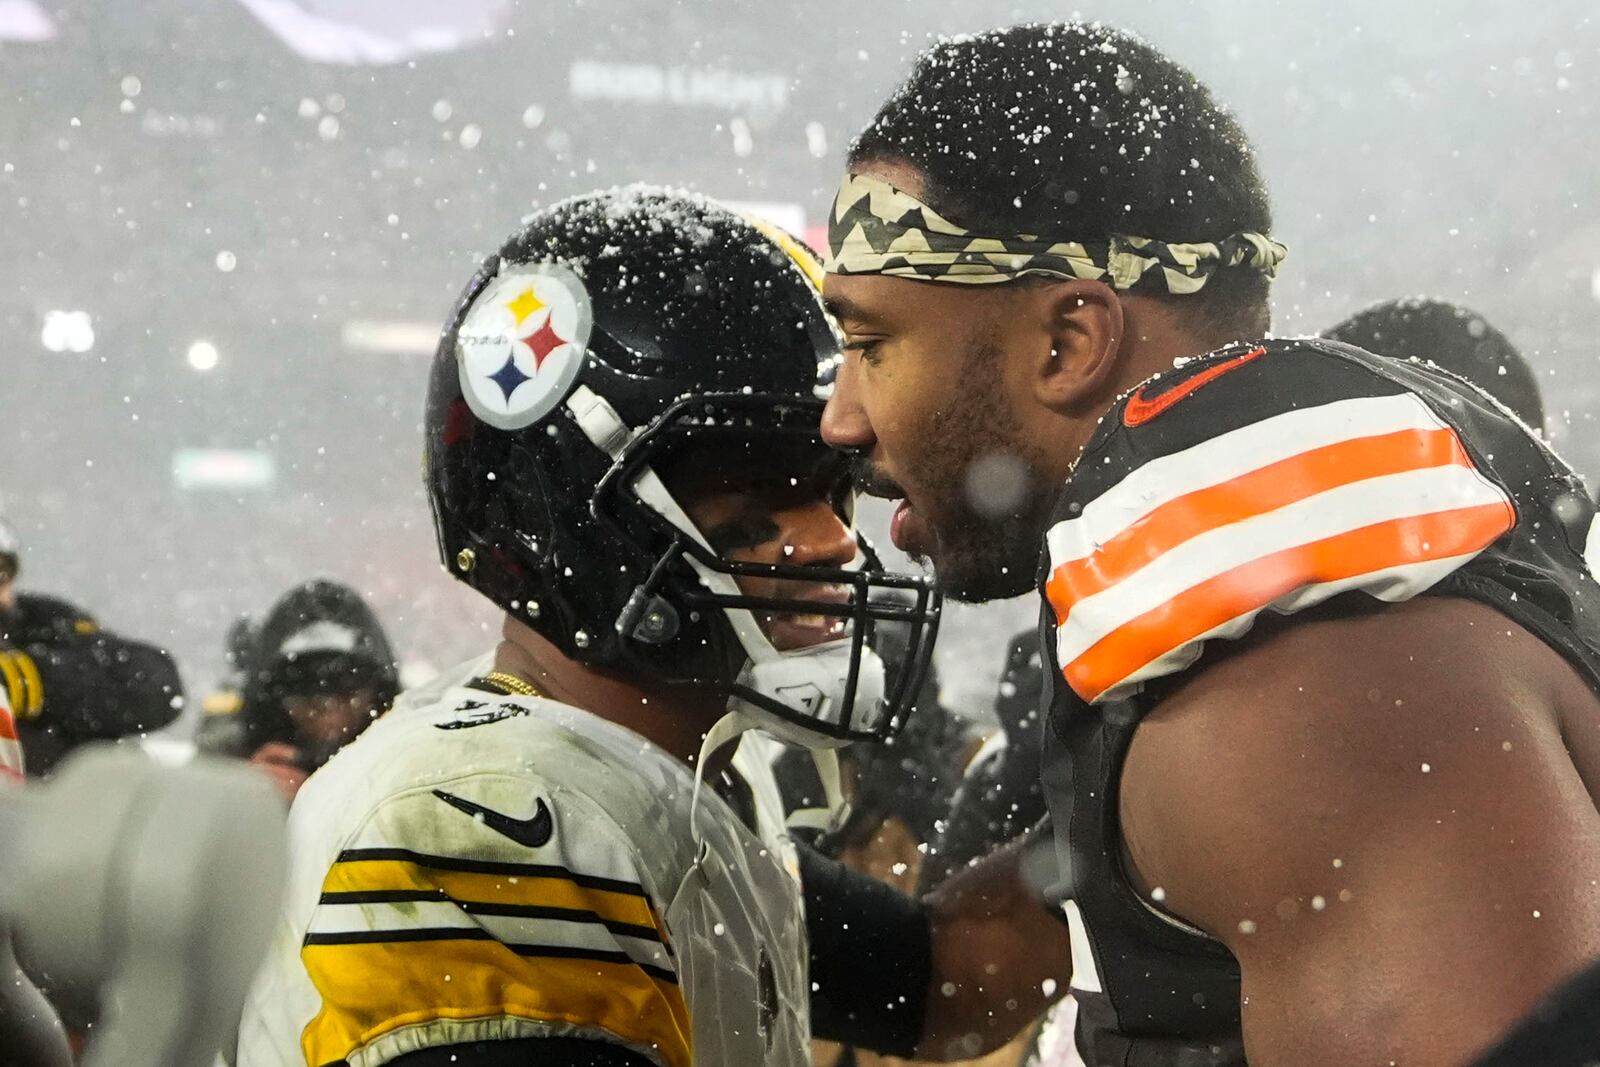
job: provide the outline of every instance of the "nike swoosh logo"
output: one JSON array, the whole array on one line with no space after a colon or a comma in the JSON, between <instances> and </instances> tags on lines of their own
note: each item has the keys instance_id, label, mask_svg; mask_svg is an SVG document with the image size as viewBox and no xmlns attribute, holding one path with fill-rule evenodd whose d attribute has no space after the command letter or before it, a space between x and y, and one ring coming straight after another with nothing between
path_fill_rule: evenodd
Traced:
<instances>
[{"instance_id":1,"label":"nike swoosh logo","mask_svg":"<svg viewBox=\"0 0 1600 1067\"><path fill-rule=\"evenodd\" d=\"M1265 354L1265 348L1258 348L1250 352L1218 364L1196 374L1191 378L1151 398L1147 397L1148 385L1129 397L1124 407L1123 420L1126 426L1133 428L1146 423L1203 386L1229 372Z\"/></svg>"},{"instance_id":2,"label":"nike swoosh logo","mask_svg":"<svg viewBox=\"0 0 1600 1067\"><path fill-rule=\"evenodd\" d=\"M525 819L517 819L442 790L434 789L433 794L441 800L475 819L480 819L485 826L521 845L530 848L538 848L548 844L553 832L553 818L543 798L538 798L535 814Z\"/></svg>"}]
</instances>

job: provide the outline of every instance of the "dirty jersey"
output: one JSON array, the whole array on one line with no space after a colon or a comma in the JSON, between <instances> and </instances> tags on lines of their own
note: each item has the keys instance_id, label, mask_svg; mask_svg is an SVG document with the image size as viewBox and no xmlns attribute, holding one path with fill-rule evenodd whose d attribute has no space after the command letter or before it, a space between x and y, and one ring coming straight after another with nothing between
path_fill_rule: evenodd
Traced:
<instances>
[{"instance_id":1,"label":"dirty jersey","mask_svg":"<svg viewBox=\"0 0 1600 1067\"><path fill-rule=\"evenodd\" d=\"M757 836L707 787L691 810L693 779L688 767L633 732L549 699L502 694L473 684L492 668L486 658L410 694L306 783L291 812L292 870L284 918L243 1014L239 1043L239 1067L374 1067L420 1049L487 1040L562 1036L615 1042L665 1067L808 1064L809 1028L802 907L793 854L782 840Z\"/></svg>"}]
</instances>

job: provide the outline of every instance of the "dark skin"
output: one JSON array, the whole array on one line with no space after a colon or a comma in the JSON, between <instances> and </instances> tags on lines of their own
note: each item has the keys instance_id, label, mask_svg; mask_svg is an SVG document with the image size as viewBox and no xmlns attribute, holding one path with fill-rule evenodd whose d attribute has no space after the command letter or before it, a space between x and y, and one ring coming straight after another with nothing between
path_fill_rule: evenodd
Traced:
<instances>
[{"instance_id":1,"label":"dark skin","mask_svg":"<svg viewBox=\"0 0 1600 1067\"><path fill-rule=\"evenodd\" d=\"M1132 868L1146 888L1163 885L1168 906L1230 947L1243 969L1244 1036L1253 1064L1458 1064L1486 1046L1600 950L1600 822L1588 783L1600 782L1600 709L1583 679L1552 649L1487 606L1460 600L1432 599L1292 626L1199 673L1146 720L1135 735L1124 773L1123 829Z\"/></svg>"},{"instance_id":2,"label":"dark skin","mask_svg":"<svg viewBox=\"0 0 1600 1067\"><path fill-rule=\"evenodd\" d=\"M1552 649L1487 607L1440 597L1343 617L1313 617L1243 644L1164 699L1136 731L1120 783L1124 845L1134 883L1164 892L1164 908L1226 943L1242 966L1245 1048L1254 1067L1456 1065L1485 1047L1585 960L1600 954L1600 700ZM1012 412L1014 447L1051 495L1117 395L1157 372L1233 339L1178 306L1084 282L976 287L830 274L825 291L847 335L846 361L823 425L828 442L866 457L876 478L904 489L912 512L901 528L910 547L984 592L1020 570L1032 575L1033 559L963 553L950 502L963 474L948 428L972 389ZM936 971L924 1055L943 1054L952 1032L1002 1014L1005 1001L1036 993L1045 956L1059 973L1068 967L1066 929L1037 927L1040 904L1014 877L1016 864L1002 856L971 871L975 888L960 901L933 900ZM980 330L999 351L999 370L975 376L950 338L961 330ZM906 165L874 163L861 168L920 196L921 175ZM918 461L936 432L946 437L947 469L928 471ZM987 986L973 971L988 962L1000 972ZM946 981L958 987L954 998L937 996ZM1029 530L1036 551L1045 529Z\"/></svg>"},{"instance_id":3,"label":"dark skin","mask_svg":"<svg viewBox=\"0 0 1600 1067\"><path fill-rule=\"evenodd\" d=\"M765 463L739 461L725 449L696 461L693 456L663 476L670 490L713 549L725 558L745 562L841 568L856 556L855 538L837 512L838 466L814 450L776 460L768 450ZM508 616L495 660L496 669L519 676L558 699L630 728L690 765L696 759L705 734L726 711L725 698L605 672L566 657L556 646L514 618ZM778 648L799 647L832 637L831 622L770 616L758 619ZM777 582L762 578L740 578L741 591L753 596L774 595L822 600L836 599L840 591L820 583Z\"/></svg>"},{"instance_id":4,"label":"dark skin","mask_svg":"<svg viewBox=\"0 0 1600 1067\"><path fill-rule=\"evenodd\" d=\"M310 773L306 768L307 752L331 752L354 739L379 713L376 694L369 688L348 693L327 693L308 696L291 696L285 700L285 710L296 732L299 745L276 741L263 744L247 760L268 777L287 801L291 803Z\"/></svg>"}]
</instances>

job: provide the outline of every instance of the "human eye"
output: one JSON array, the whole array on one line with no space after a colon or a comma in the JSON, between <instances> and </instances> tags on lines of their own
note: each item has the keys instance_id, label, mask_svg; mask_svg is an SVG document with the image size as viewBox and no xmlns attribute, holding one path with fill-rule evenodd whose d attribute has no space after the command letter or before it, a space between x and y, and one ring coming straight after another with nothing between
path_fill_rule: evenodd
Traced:
<instances>
[{"instance_id":1,"label":"human eye","mask_svg":"<svg viewBox=\"0 0 1600 1067\"><path fill-rule=\"evenodd\" d=\"M746 551L757 548L776 538L780 532L776 524L767 516L744 515L718 524L705 532L706 541L718 555L726 556L737 551Z\"/></svg>"},{"instance_id":2,"label":"human eye","mask_svg":"<svg viewBox=\"0 0 1600 1067\"><path fill-rule=\"evenodd\" d=\"M865 362L870 364L876 362L878 358L878 349L884 342L884 338L847 338L842 349L847 353L854 352Z\"/></svg>"}]
</instances>

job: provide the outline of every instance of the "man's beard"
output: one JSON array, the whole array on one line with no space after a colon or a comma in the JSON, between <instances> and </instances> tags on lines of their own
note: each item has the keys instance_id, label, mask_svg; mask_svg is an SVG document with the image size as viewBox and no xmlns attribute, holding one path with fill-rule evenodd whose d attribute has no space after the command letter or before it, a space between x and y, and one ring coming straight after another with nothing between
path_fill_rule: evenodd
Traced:
<instances>
[{"instance_id":1,"label":"man's beard","mask_svg":"<svg viewBox=\"0 0 1600 1067\"><path fill-rule=\"evenodd\" d=\"M1018 596L1035 588L1041 546L1043 511L1047 512L1049 503L1040 501L1040 486L1030 477L1028 489L1015 506L1001 513L985 513L972 506L964 492L965 468L957 468L950 476L957 491L937 525L928 523L935 542L933 564L941 586L950 598L975 604Z\"/></svg>"},{"instance_id":2,"label":"man's beard","mask_svg":"<svg viewBox=\"0 0 1600 1067\"><path fill-rule=\"evenodd\" d=\"M1039 466L1019 443L1022 437L1018 420L995 384L971 392L940 422L939 431L929 435L926 449L906 463L905 480L939 503L939 515L919 512L934 542L921 562L931 562L944 593L956 600L977 603L1017 596L1034 589L1044 530L1053 501L1051 490L1037 474ZM906 498L905 489L859 456L850 461L858 489L867 494L889 498ZM999 462L1013 476L1015 485L1005 501L978 499L972 490L985 484L984 467ZM994 367L999 354L980 342L968 358L970 367ZM970 374L972 381L994 381L999 375Z\"/></svg>"}]
</instances>

